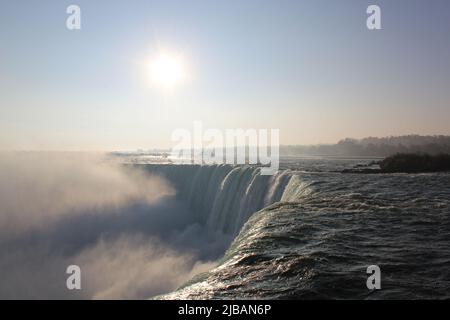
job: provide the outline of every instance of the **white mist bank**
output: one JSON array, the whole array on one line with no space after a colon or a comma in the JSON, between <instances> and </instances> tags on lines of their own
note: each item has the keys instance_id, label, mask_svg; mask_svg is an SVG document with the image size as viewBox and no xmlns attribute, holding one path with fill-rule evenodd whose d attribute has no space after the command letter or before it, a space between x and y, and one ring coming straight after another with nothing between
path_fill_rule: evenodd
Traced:
<instances>
[{"instance_id":1,"label":"white mist bank","mask_svg":"<svg viewBox=\"0 0 450 320\"><path fill-rule=\"evenodd\" d=\"M48 223L49 219L54 220L64 215L73 213L78 210L84 210L89 208L118 207L130 202L139 201L151 204L168 195L173 195L174 191L166 181L157 177L150 177L123 168L117 164L106 160L106 156L84 153L36 153L23 152L19 153L2 153L0 160L0 232L22 231L30 227Z\"/></svg>"},{"instance_id":2,"label":"white mist bank","mask_svg":"<svg viewBox=\"0 0 450 320\"><path fill-rule=\"evenodd\" d=\"M195 221L192 214L174 198L175 191L166 180L137 170L126 169L101 155L74 153L22 153L2 153L0 160L0 298L22 298L39 299L54 298L113 299L146 298L171 291L197 273L210 269L214 265L210 260L224 250L226 240L207 232ZM66 287L66 267L71 264L80 265L82 273L82 290L69 291Z\"/></svg>"}]
</instances>

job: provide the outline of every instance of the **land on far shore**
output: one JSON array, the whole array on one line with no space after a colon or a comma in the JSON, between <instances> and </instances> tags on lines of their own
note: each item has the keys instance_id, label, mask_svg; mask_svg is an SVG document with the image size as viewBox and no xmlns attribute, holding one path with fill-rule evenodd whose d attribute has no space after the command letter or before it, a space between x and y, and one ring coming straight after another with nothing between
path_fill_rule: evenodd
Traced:
<instances>
[{"instance_id":1,"label":"land on far shore","mask_svg":"<svg viewBox=\"0 0 450 320\"><path fill-rule=\"evenodd\" d=\"M354 168L342 170L342 173L360 173L364 174L371 173L418 173L439 172L450 171L450 154L444 154L432 155L421 153L415 153L411 154L398 154L387 157L381 161L373 162L366 166L358 166ZM375 164L379 166L379 168L372 168Z\"/></svg>"},{"instance_id":2,"label":"land on far shore","mask_svg":"<svg viewBox=\"0 0 450 320\"><path fill-rule=\"evenodd\" d=\"M409 135L403 136L395 136L379 138L375 137L370 137L362 139L357 139L347 138L342 140L335 144L305 145L284 145L280 146L280 155L285 156L298 156L302 155L321 156L339 156L386 157L397 154L427 154L431 155L446 154L450 154L450 136L441 135L431 136Z\"/></svg>"},{"instance_id":3,"label":"land on far shore","mask_svg":"<svg viewBox=\"0 0 450 320\"><path fill-rule=\"evenodd\" d=\"M405 136L375 137L371 137L360 139L345 138L334 144L300 145L280 145L280 156L322 156L380 158L384 158L398 154L426 154L431 155L450 154L450 136L440 135L429 136L413 135L403 135ZM136 157L136 156L167 159L171 153L170 149L139 149L135 151L120 151L112 152L113 155Z\"/></svg>"}]
</instances>

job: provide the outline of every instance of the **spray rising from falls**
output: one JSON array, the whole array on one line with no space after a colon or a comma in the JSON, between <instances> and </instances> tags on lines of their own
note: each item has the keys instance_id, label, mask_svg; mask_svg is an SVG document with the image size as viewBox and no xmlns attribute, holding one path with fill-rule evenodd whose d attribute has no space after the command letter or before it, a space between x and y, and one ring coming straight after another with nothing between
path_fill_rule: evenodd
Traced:
<instances>
[{"instance_id":1,"label":"spray rising from falls","mask_svg":"<svg viewBox=\"0 0 450 320\"><path fill-rule=\"evenodd\" d=\"M278 201L294 201L297 197L302 184L298 175L288 170L281 171L272 176L265 176L260 174L260 168L249 166L215 165L208 166L192 165L152 165L144 165L151 173L163 176L171 182L177 190L180 199L187 203L196 216L197 221L206 226L211 230L218 231L232 235L237 235L243 225L253 213Z\"/></svg>"}]
</instances>

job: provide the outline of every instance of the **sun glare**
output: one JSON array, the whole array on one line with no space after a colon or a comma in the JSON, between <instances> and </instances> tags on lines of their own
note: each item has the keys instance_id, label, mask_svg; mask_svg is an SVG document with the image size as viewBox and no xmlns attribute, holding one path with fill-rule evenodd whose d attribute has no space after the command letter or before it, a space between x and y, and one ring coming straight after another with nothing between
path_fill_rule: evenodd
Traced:
<instances>
[{"instance_id":1,"label":"sun glare","mask_svg":"<svg viewBox=\"0 0 450 320\"><path fill-rule=\"evenodd\" d=\"M184 72L182 63L179 58L164 54L161 54L154 60L150 63L150 80L154 83L160 86L165 89L169 89L172 88L182 80L184 76Z\"/></svg>"}]
</instances>

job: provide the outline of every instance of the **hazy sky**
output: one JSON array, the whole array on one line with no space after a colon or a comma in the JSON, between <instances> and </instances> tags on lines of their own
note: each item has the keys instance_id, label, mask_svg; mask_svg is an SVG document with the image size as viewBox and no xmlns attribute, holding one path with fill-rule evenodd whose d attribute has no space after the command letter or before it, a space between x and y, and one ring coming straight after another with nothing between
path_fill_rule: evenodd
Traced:
<instances>
[{"instance_id":1,"label":"hazy sky","mask_svg":"<svg viewBox=\"0 0 450 320\"><path fill-rule=\"evenodd\" d=\"M100 1L12 1L0 0L0 149L88 149L117 150L171 146L171 132L177 128L191 129L195 120L202 120L206 128L280 128L281 144L330 143L346 137L384 136L415 133L426 134L450 134L450 0L406 0L384 1L379 0L239 1ZM149 83L147 66L161 51L180 56L187 76L168 93ZM369 4L378 4L382 10L382 30L370 31L366 28L366 9ZM81 6L81 30L70 31L66 28L67 8L71 3Z\"/></svg>"}]
</instances>

